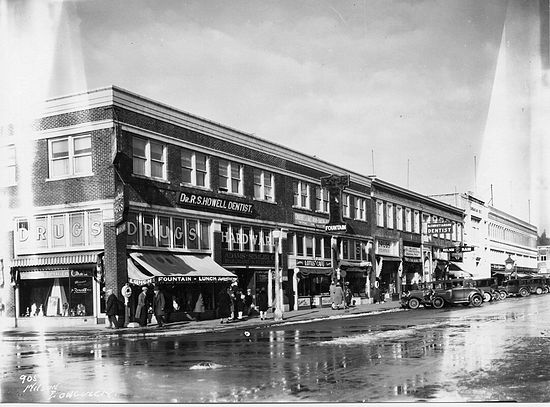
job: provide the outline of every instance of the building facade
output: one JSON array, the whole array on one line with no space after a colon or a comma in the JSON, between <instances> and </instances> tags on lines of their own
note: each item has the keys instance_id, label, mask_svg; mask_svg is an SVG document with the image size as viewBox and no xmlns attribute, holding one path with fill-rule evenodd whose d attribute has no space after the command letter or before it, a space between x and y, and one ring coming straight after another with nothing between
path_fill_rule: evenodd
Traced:
<instances>
[{"instance_id":1,"label":"building facade","mask_svg":"<svg viewBox=\"0 0 550 407\"><path fill-rule=\"evenodd\" d=\"M111 288L120 298L123 287L130 286L129 308L133 309L141 285L159 284L178 312L201 318L213 318L216 314L218 296L235 280L241 289L267 290L273 303L275 270L279 265L285 309L328 305L330 281L338 277L348 282L357 301L368 301L367 273L372 242L370 222L371 179L240 131L189 114L116 87L110 87L75 95L49 100L45 114L34 123L35 130L25 143L31 150L22 150L16 129L2 136L2 145L13 153L13 180L1 189L7 228L2 235L9 249L0 254L13 285L5 284L2 293L7 313L19 318L21 324L30 323L33 316L47 316L57 324L96 323L104 320L104 292ZM329 221L330 195L320 180L334 174L347 177L349 182L341 193L343 229L324 227ZM30 163L28 181L25 163Z\"/></svg>"}]
</instances>

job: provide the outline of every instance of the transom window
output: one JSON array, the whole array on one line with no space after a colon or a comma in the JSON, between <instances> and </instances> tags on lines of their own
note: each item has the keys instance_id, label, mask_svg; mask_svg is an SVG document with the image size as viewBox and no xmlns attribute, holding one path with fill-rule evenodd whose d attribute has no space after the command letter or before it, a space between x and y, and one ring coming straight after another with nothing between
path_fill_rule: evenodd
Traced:
<instances>
[{"instance_id":1,"label":"transom window","mask_svg":"<svg viewBox=\"0 0 550 407\"><path fill-rule=\"evenodd\" d=\"M134 137L132 141L133 153L133 173L139 175L156 178L165 179L166 177L166 148L164 144L150 140L137 137Z\"/></svg>"},{"instance_id":2,"label":"transom window","mask_svg":"<svg viewBox=\"0 0 550 407\"><path fill-rule=\"evenodd\" d=\"M293 181L293 194L294 196L293 205L300 208L310 209L310 186L302 181Z\"/></svg>"},{"instance_id":3,"label":"transom window","mask_svg":"<svg viewBox=\"0 0 550 407\"><path fill-rule=\"evenodd\" d=\"M183 183L201 187L209 187L209 159L207 155L189 150L185 149L181 149L181 156L182 178Z\"/></svg>"},{"instance_id":4,"label":"transom window","mask_svg":"<svg viewBox=\"0 0 550 407\"><path fill-rule=\"evenodd\" d=\"M54 178L77 175L91 175L92 171L92 161L91 136L87 135L85 136L71 136L62 138L52 139L49 142L49 155L50 177Z\"/></svg>"},{"instance_id":5,"label":"transom window","mask_svg":"<svg viewBox=\"0 0 550 407\"><path fill-rule=\"evenodd\" d=\"M269 172L260 170L258 169L254 169L254 198L274 202L274 174Z\"/></svg>"},{"instance_id":6,"label":"transom window","mask_svg":"<svg viewBox=\"0 0 550 407\"><path fill-rule=\"evenodd\" d=\"M237 194L243 194L242 165L232 162L224 160L219 160L219 189L222 191L229 192Z\"/></svg>"}]
</instances>

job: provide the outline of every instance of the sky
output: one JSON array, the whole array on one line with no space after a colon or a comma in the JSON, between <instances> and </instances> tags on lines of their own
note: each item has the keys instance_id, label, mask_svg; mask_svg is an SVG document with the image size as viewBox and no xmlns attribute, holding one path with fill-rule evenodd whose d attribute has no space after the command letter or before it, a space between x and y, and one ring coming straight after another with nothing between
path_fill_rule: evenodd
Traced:
<instances>
[{"instance_id":1,"label":"sky","mask_svg":"<svg viewBox=\"0 0 550 407\"><path fill-rule=\"evenodd\" d=\"M484 140L508 2L501 0L281 0L276 1L218 0L53 0L48 2L48 11L34 16L40 21L36 34L17 42L43 56L41 63L31 63L31 76L39 69L46 98L114 85L188 112L280 144L364 175L375 174L386 181L425 194L474 191L481 200L490 201L491 192L487 185L478 186L475 177L488 148ZM516 209L515 215L527 221L527 191L506 204L501 210ZM44 38L50 38L48 47L42 45ZM510 0L522 6L525 0Z\"/></svg>"}]
</instances>

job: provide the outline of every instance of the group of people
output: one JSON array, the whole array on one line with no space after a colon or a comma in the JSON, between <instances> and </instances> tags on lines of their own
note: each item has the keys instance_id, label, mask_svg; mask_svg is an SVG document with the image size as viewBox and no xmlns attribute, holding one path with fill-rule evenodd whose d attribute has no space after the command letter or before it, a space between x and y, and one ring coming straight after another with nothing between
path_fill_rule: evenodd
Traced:
<instances>
[{"instance_id":1,"label":"group of people","mask_svg":"<svg viewBox=\"0 0 550 407\"><path fill-rule=\"evenodd\" d=\"M141 327L145 327L150 321L148 317L150 311L155 317L158 326L162 327L165 322L166 308L166 300L164 295L158 286L154 286L154 296L151 304L147 295L148 287L144 286L141 292L138 296L138 299L134 317ZM120 307L125 305L120 303L118 299L111 289L106 291L107 296L106 307L106 315L108 316L109 324L109 328L113 328L116 329L120 327L120 323L117 321L117 317L120 313Z\"/></svg>"},{"instance_id":2,"label":"group of people","mask_svg":"<svg viewBox=\"0 0 550 407\"><path fill-rule=\"evenodd\" d=\"M235 320L242 320L244 315L249 318L256 308L259 312L261 321L262 320L266 319L268 307L268 298L264 287L260 292L255 300L252 294L252 289L247 289L245 293L238 285L237 282L233 282L229 288L221 291L218 300L218 315L221 323L224 323Z\"/></svg>"},{"instance_id":3,"label":"group of people","mask_svg":"<svg viewBox=\"0 0 550 407\"><path fill-rule=\"evenodd\" d=\"M346 282L342 287L342 283L339 281L332 281L330 288L331 301L331 305L332 309L346 309L351 306L352 298L352 292L349 286L349 282Z\"/></svg>"}]
</instances>

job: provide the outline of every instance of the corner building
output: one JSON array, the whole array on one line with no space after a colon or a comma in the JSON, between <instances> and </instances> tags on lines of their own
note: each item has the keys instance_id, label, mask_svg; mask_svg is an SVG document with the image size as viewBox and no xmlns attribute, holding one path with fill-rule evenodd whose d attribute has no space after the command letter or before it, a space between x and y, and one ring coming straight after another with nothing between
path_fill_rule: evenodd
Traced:
<instances>
[{"instance_id":1,"label":"corner building","mask_svg":"<svg viewBox=\"0 0 550 407\"><path fill-rule=\"evenodd\" d=\"M21 149L17 128L3 126L1 145L16 158L8 163L11 179L0 188L8 204L9 229L1 235L10 245L1 255L13 285L4 287L2 293L8 316L15 312L20 324L32 324L37 314L57 325L104 322L104 291L111 288L122 300L121 289L127 283L133 289L129 300L131 322L140 286L159 284L172 306L173 318L215 318L218 295L235 280L244 291L249 287L254 295L264 287L273 299L276 248L280 248L279 260L285 309L329 305L330 280L337 275L349 283L356 301L369 301L368 279L373 241L370 224L371 180L367 177L214 122L200 118L116 87L110 87L48 100L44 116L36 120L34 133L28 140L34 156ZM346 232L325 232L329 218L329 194L319 180L332 174L349 175L350 181L342 196ZM285 237L280 243L274 239L274 232Z\"/></svg>"}]
</instances>

